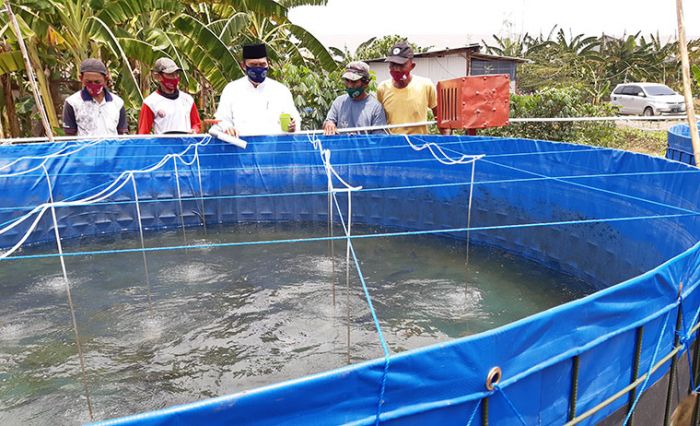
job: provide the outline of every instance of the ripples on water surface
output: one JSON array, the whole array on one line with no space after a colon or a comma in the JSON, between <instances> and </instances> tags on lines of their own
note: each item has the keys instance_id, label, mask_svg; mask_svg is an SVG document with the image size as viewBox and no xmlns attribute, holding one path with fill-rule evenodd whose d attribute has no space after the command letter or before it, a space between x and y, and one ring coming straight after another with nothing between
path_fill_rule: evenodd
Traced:
<instances>
[{"instance_id":1,"label":"ripples on water surface","mask_svg":"<svg viewBox=\"0 0 700 426\"><path fill-rule=\"evenodd\" d=\"M142 254L136 253L66 257L66 261L88 372L88 378L96 419L105 419L218 396L344 366L349 360L354 363L382 356L378 340L353 264L349 295L345 284L345 243L335 242L335 262L331 261L328 242L315 242L154 252L147 254L150 288L146 282ZM499 326L592 292L588 285L499 251L472 246L470 269L464 269L464 244L433 237L361 239L354 243L384 334L393 353L458 338ZM58 258L0 262L0 424L77 424L88 420L70 314ZM248 225L211 230L187 229L188 244L323 236L325 227ZM68 243L66 252L105 250L139 246L138 239L124 237ZM171 231L147 235L147 247L183 245L183 233ZM366 234L377 229L356 228ZM350 347L347 340L349 310Z\"/></svg>"}]
</instances>

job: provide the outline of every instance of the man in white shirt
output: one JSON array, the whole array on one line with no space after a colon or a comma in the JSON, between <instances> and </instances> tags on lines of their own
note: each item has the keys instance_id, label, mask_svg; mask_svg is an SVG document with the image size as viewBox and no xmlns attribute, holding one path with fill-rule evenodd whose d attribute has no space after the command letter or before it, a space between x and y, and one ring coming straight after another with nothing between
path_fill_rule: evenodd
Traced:
<instances>
[{"instance_id":1,"label":"man in white shirt","mask_svg":"<svg viewBox=\"0 0 700 426\"><path fill-rule=\"evenodd\" d=\"M261 44L243 45L243 59L242 66L245 72L246 76L231 82L225 87L221 95L218 108L215 117L219 122L219 127L225 132L232 136L261 135L275 134L298 131L301 118L295 106L290 92L284 85L266 76L269 65L265 44ZM282 129L282 125L288 121L289 125Z\"/></svg>"},{"instance_id":2,"label":"man in white shirt","mask_svg":"<svg viewBox=\"0 0 700 426\"><path fill-rule=\"evenodd\" d=\"M73 136L108 136L128 133L128 125L123 100L118 96L107 89L106 85L109 79L109 75L106 67L103 62L97 59L91 58L83 61L80 65L80 77L83 89L68 97L65 101L62 115L63 127L66 135Z\"/></svg>"}]
</instances>

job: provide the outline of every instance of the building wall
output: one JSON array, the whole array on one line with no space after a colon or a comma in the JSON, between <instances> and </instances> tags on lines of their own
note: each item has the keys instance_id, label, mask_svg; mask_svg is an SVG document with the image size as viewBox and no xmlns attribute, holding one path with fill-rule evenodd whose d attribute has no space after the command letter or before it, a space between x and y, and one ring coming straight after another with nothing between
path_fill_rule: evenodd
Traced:
<instances>
[{"instance_id":1,"label":"building wall","mask_svg":"<svg viewBox=\"0 0 700 426\"><path fill-rule=\"evenodd\" d=\"M413 72L414 74L431 79L435 83L441 80L446 80L465 76L467 72L467 62L464 56L457 55L448 55L450 56L426 58L415 58L416 67ZM369 64L372 71L376 72L376 77L378 82L391 78L389 72L389 68L388 63L380 62L370 62Z\"/></svg>"},{"instance_id":2,"label":"building wall","mask_svg":"<svg viewBox=\"0 0 700 426\"><path fill-rule=\"evenodd\" d=\"M472 59L472 70L471 75L500 74L508 74L511 81L515 80L516 63L508 61L488 61L476 59Z\"/></svg>"},{"instance_id":3,"label":"building wall","mask_svg":"<svg viewBox=\"0 0 700 426\"><path fill-rule=\"evenodd\" d=\"M515 93L516 73L516 63L511 61L488 61L476 59L472 59L472 64L471 75L505 74L508 74L510 79L510 89L511 93Z\"/></svg>"},{"instance_id":4,"label":"building wall","mask_svg":"<svg viewBox=\"0 0 700 426\"><path fill-rule=\"evenodd\" d=\"M467 75L467 61L464 56L454 54L441 57L419 58L415 58L416 67L413 73L430 79L435 83L441 80L447 80L462 77ZM488 61L473 59L471 75L496 74L509 74L511 82L511 91L515 91L516 63L509 61ZM368 62L371 69L375 74L378 82L390 79L389 68L388 64L384 62Z\"/></svg>"}]
</instances>

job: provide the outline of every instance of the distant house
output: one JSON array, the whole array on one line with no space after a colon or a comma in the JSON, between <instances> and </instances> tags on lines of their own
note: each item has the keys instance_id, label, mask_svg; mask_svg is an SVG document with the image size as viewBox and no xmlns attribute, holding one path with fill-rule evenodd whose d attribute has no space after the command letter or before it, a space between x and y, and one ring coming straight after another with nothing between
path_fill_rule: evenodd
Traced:
<instances>
[{"instance_id":1,"label":"distant house","mask_svg":"<svg viewBox=\"0 0 700 426\"><path fill-rule=\"evenodd\" d=\"M511 91L515 92L517 77L517 64L528 62L522 58L493 55L480 53L480 44L472 44L464 47L419 53L414 54L414 61L416 65L414 72L418 75L429 78L435 83L441 80L446 80L471 75L498 74L509 74L511 82ZM385 58L379 58L366 61L370 66L371 70L375 72L378 83L390 78L388 64L384 62Z\"/></svg>"}]
</instances>

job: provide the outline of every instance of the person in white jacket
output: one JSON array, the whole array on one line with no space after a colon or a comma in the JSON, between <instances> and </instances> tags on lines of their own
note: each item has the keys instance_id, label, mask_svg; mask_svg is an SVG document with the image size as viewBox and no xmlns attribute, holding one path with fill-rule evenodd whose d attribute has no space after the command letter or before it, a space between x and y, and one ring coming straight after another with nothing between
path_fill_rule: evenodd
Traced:
<instances>
[{"instance_id":1,"label":"person in white jacket","mask_svg":"<svg viewBox=\"0 0 700 426\"><path fill-rule=\"evenodd\" d=\"M295 132L299 130L301 119L300 115L294 104L292 95L287 87L267 76L269 65L265 44L243 45L243 59L242 66L245 72L246 76L231 82L225 87L220 97L219 103L215 118L219 121L218 125L222 131L235 137L251 135L262 135L277 134L285 132ZM282 124L290 123L282 130Z\"/></svg>"}]
</instances>

